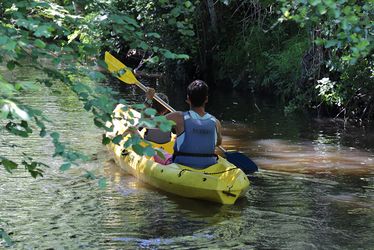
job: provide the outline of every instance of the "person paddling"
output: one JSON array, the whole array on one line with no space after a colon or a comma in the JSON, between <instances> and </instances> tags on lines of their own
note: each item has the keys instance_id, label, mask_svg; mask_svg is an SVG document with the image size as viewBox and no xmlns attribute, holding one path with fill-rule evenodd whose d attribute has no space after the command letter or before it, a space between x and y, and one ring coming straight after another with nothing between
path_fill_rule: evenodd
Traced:
<instances>
[{"instance_id":1,"label":"person paddling","mask_svg":"<svg viewBox=\"0 0 374 250\"><path fill-rule=\"evenodd\" d=\"M147 128L144 137L145 140L159 144L164 144L170 141L171 139L171 133L169 132L164 132L162 131L158 128ZM149 107L154 109L157 111L157 115L165 115L168 111L165 107L158 102L157 101L153 101L153 98L156 93L155 94L155 89L151 88L147 88L145 104ZM167 103L169 102L168 98L165 94L161 93L157 93L157 96Z\"/></svg>"},{"instance_id":2,"label":"person paddling","mask_svg":"<svg viewBox=\"0 0 374 250\"><path fill-rule=\"evenodd\" d=\"M184 165L193 167L198 169L202 169L214 164L217 162L217 156L215 153L215 147L220 145L222 143L221 126L220 122L212 115L205 111L205 106L208 101L208 86L203 80L195 80L187 87L187 98L186 102L190 105L190 110L185 112L178 111L167 114L166 118L175 122L176 123L175 128L177 136L174 146L173 162Z\"/></svg>"}]
</instances>

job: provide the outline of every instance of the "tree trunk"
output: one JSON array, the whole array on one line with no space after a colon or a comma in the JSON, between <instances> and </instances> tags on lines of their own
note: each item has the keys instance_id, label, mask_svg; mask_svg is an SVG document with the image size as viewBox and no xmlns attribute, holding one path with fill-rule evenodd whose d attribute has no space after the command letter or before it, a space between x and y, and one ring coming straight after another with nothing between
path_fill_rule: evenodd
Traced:
<instances>
[{"instance_id":1,"label":"tree trunk","mask_svg":"<svg viewBox=\"0 0 374 250\"><path fill-rule=\"evenodd\" d=\"M210 20L212 28L214 35L217 35L218 31L217 20L217 16L215 11L214 4L213 0L207 0L207 5L210 18Z\"/></svg>"}]
</instances>

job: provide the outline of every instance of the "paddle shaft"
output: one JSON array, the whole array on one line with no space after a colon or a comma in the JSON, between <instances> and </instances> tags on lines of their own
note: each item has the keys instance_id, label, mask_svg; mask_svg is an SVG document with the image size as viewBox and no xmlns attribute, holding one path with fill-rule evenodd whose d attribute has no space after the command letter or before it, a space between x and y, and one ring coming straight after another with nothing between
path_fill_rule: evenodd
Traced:
<instances>
[{"instance_id":1,"label":"paddle shaft","mask_svg":"<svg viewBox=\"0 0 374 250\"><path fill-rule=\"evenodd\" d=\"M217 147L225 153L228 151L225 149L220 145L218 146Z\"/></svg>"}]
</instances>

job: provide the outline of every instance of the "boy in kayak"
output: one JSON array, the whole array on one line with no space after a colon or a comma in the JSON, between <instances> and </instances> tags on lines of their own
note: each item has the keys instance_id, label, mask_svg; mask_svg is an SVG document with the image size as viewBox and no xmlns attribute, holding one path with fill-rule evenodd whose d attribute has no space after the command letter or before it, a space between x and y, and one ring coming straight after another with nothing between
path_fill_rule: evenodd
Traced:
<instances>
[{"instance_id":1,"label":"boy in kayak","mask_svg":"<svg viewBox=\"0 0 374 250\"><path fill-rule=\"evenodd\" d=\"M187 98L186 102L190 105L190 110L185 112L178 111L167 114L166 118L175 122L176 123L175 128L177 134L177 138L174 147L173 162L184 165L200 169L202 169L214 164L217 162L217 156L215 153L215 147L221 144L222 140L221 129L221 124L215 117L205 111L205 106L208 101L208 86L203 80L195 80L187 87Z\"/></svg>"},{"instance_id":2,"label":"boy in kayak","mask_svg":"<svg viewBox=\"0 0 374 250\"><path fill-rule=\"evenodd\" d=\"M145 131L144 139L148 141L154 142L159 144L163 144L169 142L171 139L171 133L169 132L164 132L157 128L147 128L146 133ZM155 94L155 89L151 88L148 88L146 94L146 98L145 102L146 106L147 106L156 110L157 111L157 115L165 115L168 111L165 107L156 101L153 101L153 97L156 93ZM167 103L169 102L168 98L165 94L161 93L157 93L157 96Z\"/></svg>"}]
</instances>

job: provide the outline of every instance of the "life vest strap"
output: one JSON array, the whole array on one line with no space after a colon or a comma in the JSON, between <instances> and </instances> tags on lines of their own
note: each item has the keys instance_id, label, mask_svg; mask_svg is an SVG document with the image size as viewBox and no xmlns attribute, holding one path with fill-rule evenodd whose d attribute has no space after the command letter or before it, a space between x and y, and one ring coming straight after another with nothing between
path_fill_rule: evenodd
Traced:
<instances>
[{"instance_id":1,"label":"life vest strap","mask_svg":"<svg viewBox=\"0 0 374 250\"><path fill-rule=\"evenodd\" d=\"M202 157L216 157L218 158L217 154L207 154L195 153L191 153L176 151L174 151L173 156L174 159L177 156L185 156Z\"/></svg>"}]
</instances>

